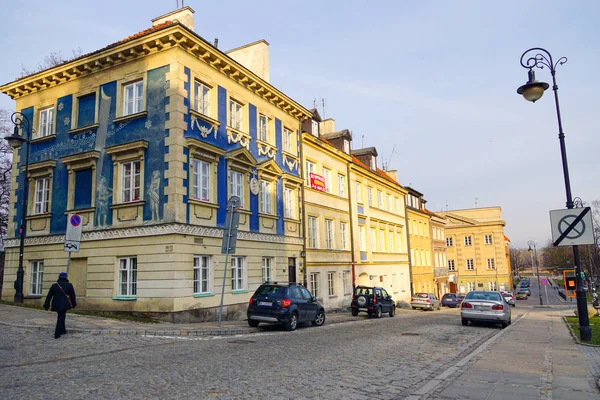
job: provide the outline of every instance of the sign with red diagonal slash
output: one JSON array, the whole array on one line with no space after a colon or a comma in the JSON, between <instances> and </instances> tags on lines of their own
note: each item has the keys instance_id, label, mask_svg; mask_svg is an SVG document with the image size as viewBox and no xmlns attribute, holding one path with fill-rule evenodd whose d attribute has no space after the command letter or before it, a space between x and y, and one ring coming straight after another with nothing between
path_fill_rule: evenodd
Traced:
<instances>
[{"instance_id":1,"label":"sign with red diagonal slash","mask_svg":"<svg viewBox=\"0 0 600 400\"><path fill-rule=\"evenodd\" d=\"M82 228L82 219L80 215L76 214L68 214L66 234L65 233L64 252L79 252Z\"/></svg>"},{"instance_id":2,"label":"sign with red diagonal slash","mask_svg":"<svg viewBox=\"0 0 600 400\"><path fill-rule=\"evenodd\" d=\"M567 209L550 211L553 246L562 246L583 245L594 244L591 210L590 207L582 207L584 208Z\"/></svg>"}]
</instances>

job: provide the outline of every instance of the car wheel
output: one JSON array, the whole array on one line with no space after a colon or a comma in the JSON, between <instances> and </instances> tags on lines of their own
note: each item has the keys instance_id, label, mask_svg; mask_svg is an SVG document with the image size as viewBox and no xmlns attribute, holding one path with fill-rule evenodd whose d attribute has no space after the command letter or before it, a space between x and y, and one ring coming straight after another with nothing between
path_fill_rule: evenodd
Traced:
<instances>
[{"instance_id":1,"label":"car wheel","mask_svg":"<svg viewBox=\"0 0 600 400\"><path fill-rule=\"evenodd\" d=\"M290 318L285 325L286 330L290 331L294 331L297 327L298 321L298 317L296 312L293 312L290 317Z\"/></svg>"},{"instance_id":2,"label":"car wheel","mask_svg":"<svg viewBox=\"0 0 600 400\"><path fill-rule=\"evenodd\" d=\"M441 308L440 304L438 302L437 310L439 311Z\"/></svg>"},{"instance_id":3,"label":"car wheel","mask_svg":"<svg viewBox=\"0 0 600 400\"><path fill-rule=\"evenodd\" d=\"M417 310L417 308L416 307L412 307L413 310Z\"/></svg>"},{"instance_id":4,"label":"car wheel","mask_svg":"<svg viewBox=\"0 0 600 400\"><path fill-rule=\"evenodd\" d=\"M514 303L513 302L512 307L516 307L516 304Z\"/></svg>"},{"instance_id":5,"label":"car wheel","mask_svg":"<svg viewBox=\"0 0 600 400\"><path fill-rule=\"evenodd\" d=\"M509 325L511 325L512 321L511 322L511 317L509 317L508 324Z\"/></svg>"},{"instance_id":6,"label":"car wheel","mask_svg":"<svg viewBox=\"0 0 600 400\"><path fill-rule=\"evenodd\" d=\"M502 329L506 328L509 324L506 322L502 322L501 325Z\"/></svg>"},{"instance_id":7,"label":"car wheel","mask_svg":"<svg viewBox=\"0 0 600 400\"><path fill-rule=\"evenodd\" d=\"M357 309L352 309L351 311L351 315L353 316L357 316L359 312Z\"/></svg>"},{"instance_id":8,"label":"car wheel","mask_svg":"<svg viewBox=\"0 0 600 400\"><path fill-rule=\"evenodd\" d=\"M395 315L395 306L392 306L391 311L390 309L389 315L390 317L394 317Z\"/></svg>"},{"instance_id":9,"label":"car wheel","mask_svg":"<svg viewBox=\"0 0 600 400\"><path fill-rule=\"evenodd\" d=\"M376 318L381 318L382 316L382 308L380 307L378 307L375 313Z\"/></svg>"},{"instance_id":10,"label":"car wheel","mask_svg":"<svg viewBox=\"0 0 600 400\"><path fill-rule=\"evenodd\" d=\"M315 320L311 322L313 326L321 326L324 324L325 320L325 314L323 310L320 310L317 314L316 318Z\"/></svg>"},{"instance_id":11,"label":"car wheel","mask_svg":"<svg viewBox=\"0 0 600 400\"><path fill-rule=\"evenodd\" d=\"M461 322L463 326L467 326L468 324L468 320L463 318L462 317Z\"/></svg>"},{"instance_id":12,"label":"car wheel","mask_svg":"<svg viewBox=\"0 0 600 400\"><path fill-rule=\"evenodd\" d=\"M248 321L248 325L251 327L258 327L259 325L259 321L249 320Z\"/></svg>"}]
</instances>

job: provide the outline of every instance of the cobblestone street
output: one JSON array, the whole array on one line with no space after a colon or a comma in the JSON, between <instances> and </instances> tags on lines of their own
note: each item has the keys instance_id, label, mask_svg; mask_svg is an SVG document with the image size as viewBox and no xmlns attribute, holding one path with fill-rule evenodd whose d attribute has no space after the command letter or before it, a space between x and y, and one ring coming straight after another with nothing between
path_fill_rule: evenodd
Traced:
<instances>
[{"instance_id":1,"label":"cobblestone street","mask_svg":"<svg viewBox=\"0 0 600 400\"><path fill-rule=\"evenodd\" d=\"M369 398L384 399L405 397L499 331L500 327L460 326L459 310L444 310L440 312L413 312L390 318L326 325L320 328L304 327L291 334L269 326L257 334L212 338L174 338L110 335L70 334L56 341L45 332L0 326L3 341L0 360L0 384L5 398L47 398L50 392L52 397L99 398L212 398L216 399L261 398ZM514 312L514 320L521 313Z\"/></svg>"}]
</instances>

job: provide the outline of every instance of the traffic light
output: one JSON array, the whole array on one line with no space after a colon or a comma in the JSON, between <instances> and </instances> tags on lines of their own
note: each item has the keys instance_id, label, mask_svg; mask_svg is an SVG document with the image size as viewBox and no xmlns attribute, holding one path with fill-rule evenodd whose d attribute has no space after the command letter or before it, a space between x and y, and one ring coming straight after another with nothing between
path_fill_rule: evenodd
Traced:
<instances>
[{"instance_id":1,"label":"traffic light","mask_svg":"<svg viewBox=\"0 0 600 400\"><path fill-rule=\"evenodd\" d=\"M567 277L566 282L566 286L567 290L575 290L576 288L576 282L575 277Z\"/></svg>"}]
</instances>

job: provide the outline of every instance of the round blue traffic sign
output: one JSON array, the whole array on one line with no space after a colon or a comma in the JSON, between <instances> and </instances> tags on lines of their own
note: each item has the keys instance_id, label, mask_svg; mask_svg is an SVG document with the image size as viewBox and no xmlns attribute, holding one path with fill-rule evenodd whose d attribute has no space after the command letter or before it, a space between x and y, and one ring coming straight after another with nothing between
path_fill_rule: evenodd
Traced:
<instances>
[{"instance_id":1,"label":"round blue traffic sign","mask_svg":"<svg viewBox=\"0 0 600 400\"><path fill-rule=\"evenodd\" d=\"M543 285L548 285L549 283L547 278L541 278L540 283Z\"/></svg>"},{"instance_id":2,"label":"round blue traffic sign","mask_svg":"<svg viewBox=\"0 0 600 400\"><path fill-rule=\"evenodd\" d=\"M79 226L81 222L81 217L78 215L76 214L71 216L70 221L71 225L75 227Z\"/></svg>"}]
</instances>

